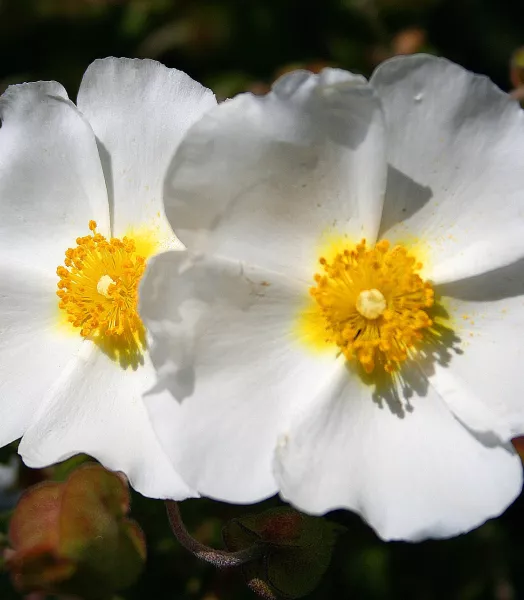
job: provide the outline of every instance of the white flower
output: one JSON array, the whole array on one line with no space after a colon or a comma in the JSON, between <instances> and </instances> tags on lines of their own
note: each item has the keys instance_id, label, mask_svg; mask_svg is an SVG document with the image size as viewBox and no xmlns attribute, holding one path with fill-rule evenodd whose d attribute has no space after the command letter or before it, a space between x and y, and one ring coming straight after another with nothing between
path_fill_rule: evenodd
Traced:
<instances>
[{"instance_id":1,"label":"white flower","mask_svg":"<svg viewBox=\"0 0 524 600\"><path fill-rule=\"evenodd\" d=\"M158 249L176 248L177 242L164 216L162 201L163 177L183 133L205 110L216 103L211 92L180 72L152 61L110 59L95 61L84 74L76 108L61 85L50 81L12 86L0 99L0 269L0 446L23 436L19 450L28 466L45 466L80 452L90 453L110 469L125 471L135 489L149 496L179 498L194 495L167 459L150 424L145 404L157 405L166 391L154 386L154 372L146 346L146 333L136 313L137 287L145 258Z\"/></svg>"},{"instance_id":2,"label":"white flower","mask_svg":"<svg viewBox=\"0 0 524 600\"><path fill-rule=\"evenodd\" d=\"M297 71L280 79L265 98L244 94L209 111L188 133L177 152L165 186L166 214L190 254L164 253L151 262L142 283L141 311L154 340L152 354L161 385L171 389L173 424L151 418L177 470L201 493L232 502L254 502L277 492L303 510L316 514L343 507L357 511L385 539L413 539L450 536L470 529L504 510L520 492L523 470L509 438L524 431L524 168L524 115L516 104L487 80L442 59L416 55L383 63L369 81L340 70L324 70L319 76Z\"/></svg>"}]
</instances>

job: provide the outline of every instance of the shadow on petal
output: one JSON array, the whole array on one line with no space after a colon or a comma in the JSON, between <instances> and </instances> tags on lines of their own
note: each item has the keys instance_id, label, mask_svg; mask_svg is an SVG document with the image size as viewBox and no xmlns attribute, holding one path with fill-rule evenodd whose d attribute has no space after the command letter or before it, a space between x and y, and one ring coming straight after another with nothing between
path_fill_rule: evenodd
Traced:
<instances>
[{"instance_id":1,"label":"shadow on petal","mask_svg":"<svg viewBox=\"0 0 524 600\"><path fill-rule=\"evenodd\" d=\"M102 142L96 137L96 143L99 155L107 190L109 209L109 219L111 232L115 231L114 230L115 207L114 196L114 191L113 172L111 156Z\"/></svg>"},{"instance_id":2,"label":"shadow on petal","mask_svg":"<svg viewBox=\"0 0 524 600\"><path fill-rule=\"evenodd\" d=\"M115 335L111 336L107 335L98 336L94 336L90 338L97 347L107 356L113 361L119 364L122 369L129 369L136 370L144 364L144 353L147 349L147 342L145 329L142 325L139 330L133 333L127 333L124 335Z\"/></svg>"},{"instance_id":3,"label":"shadow on petal","mask_svg":"<svg viewBox=\"0 0 524 600\"><path fill-rule=\"evenodd\" d=\"M524 258L512 264L477 276L476 276L450 283L440 285L435 288L442 296L447 296L461 300L477 302L485 302L501 300L507 298L524 295Z\"/></svg>"},{"instance_id":4,"label":"shadow on petal","mask_svg":"<svg viewBox=\"0 0 524 600\"><path fill-rule=\"evenodd\" d=\"M148 283L147 310L151 314L163 314L164 295L158 293L165 280L173 283L170 295L169 317L158 320L150 319L148 325L155 344L148 351L158 376L157 383L148 393L156 393L167 389L179 403L193 394L195 385L195 348L205 336L206 332L201 323L202 314L213 313L213 306L222 309L231 305L233 311L247 312L256 301L261 292L256 282L252 281L242 267L234 263L225 261L221 269L215 271L207 269L207 258L194 256L189 259L187 254L169 252L155 257L153 262L155 266L147 274Z\"/></svg>"},{"instance_id":5,"label":"shadow on petal","mask_svg":"<svg viewBox=\"0 0 524 600\"><path fill-rule=\"evenodd\" d=\"M379 233L379 238L383 237L387 237L387 232L396 225L410 218L420 210L430 201L433 196L431 188L421 185L403 173L392 166L388 164L386 195L384 203Z\"/></svg>"}]
</instances>

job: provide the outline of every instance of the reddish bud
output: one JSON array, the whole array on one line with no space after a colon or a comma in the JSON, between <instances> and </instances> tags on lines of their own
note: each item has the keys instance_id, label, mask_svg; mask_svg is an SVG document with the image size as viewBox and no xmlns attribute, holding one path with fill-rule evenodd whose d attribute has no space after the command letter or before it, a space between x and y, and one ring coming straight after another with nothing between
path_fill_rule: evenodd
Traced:
<instances>
[{"instance_id":1,"label":"reddish bud","mask_svg":"<svg viewBox=\"0 0 524 600\"><path fill-rule=\"evenodd\" d=\"M524 436L519 436L521 437L514 438L512 441L514 447L521 458L524 462Z\"/></svg>"},{"instance_id":2,"label":"reddish bud","mask_svg":"<svg viewBox=\"0 0 524 600\"><path fill-rule=\"evenodd\" d=\"M402 30L394 37L392 44L392 50L394 55L407 55L416 53L421 51L421 50L426 43L426 33L423 29L414 27Z\"/></svg>"},{"instance_id":3,"label":"reddish bud","mask_svg":"<svg viewBox=\"0 0 524 600\"><path fill-rule=\"evenodd\" d=\"M11 574L14 586L22 593L35 592L81 594L83 598L100 597L132 584L141 570L145 557L145 542L140 528L126 517L129 510L129 491L121 478L97 465L86 465L74 471L65 483L45 482L28 489L19 501L10 523L9 538L12 549L6 556L6 565Z\"/></svg>"},{"instance_id":4,"label":"reddish bud","mask_svg":"<svg viewBox=\"0 0 524 600\"><path fill-rule=\"evenodd\" d=\"M511 58L510 67L510 76L511 82L514 88L519 88L524 85L524 46L514 51Z\"/></svg>"}]
</instances>

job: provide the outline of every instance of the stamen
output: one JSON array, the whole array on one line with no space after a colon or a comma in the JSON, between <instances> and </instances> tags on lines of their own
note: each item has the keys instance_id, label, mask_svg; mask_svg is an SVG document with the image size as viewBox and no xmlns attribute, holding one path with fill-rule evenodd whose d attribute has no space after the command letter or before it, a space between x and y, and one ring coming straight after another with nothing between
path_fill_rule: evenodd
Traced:
<instances>
[{"instance_id":1,"label":"stamen","mask_svg":"<svg viewBox=\"0 0 524 600\"><path fill-rule=\"evenodd\" d=\"M65 253L65 265L57 268L59 278L57 294L60 298L59 307L67 312L69 322L80 330L80 334L85 337L103 338L107 336L116 336L123 339L133 340L144 329L137 312L138 285L145 268L145 258L136 254L134 241L126 237L107 239L96 231L96 221L89 221L89 229L93 234L77 238L75 248L69 248Z\"/></svg>"},{"instance_id":2,"label":"stamen","mask_svg":"<svg viewBox=\"0 0 524 600\"><path fill-rule=\"evenodd\" d=\"M314 275L315 285L309 290L320 309L324 321L326 341L336 343L348 360L357 359L367 373L371 373L379 363L386 372L392 372L406 359L411 348L423 338L423 330L431 326L432 322L426 311L434 303L434 293L430 283L423 280L416 272L422 267L400 244L390 248L389 242L384 240L376 244L374 248L367 248L366 241L362 240L358 245L338 252L330 262L322 256L319 261L323 271Z\"/></svg>"}]
</instances>

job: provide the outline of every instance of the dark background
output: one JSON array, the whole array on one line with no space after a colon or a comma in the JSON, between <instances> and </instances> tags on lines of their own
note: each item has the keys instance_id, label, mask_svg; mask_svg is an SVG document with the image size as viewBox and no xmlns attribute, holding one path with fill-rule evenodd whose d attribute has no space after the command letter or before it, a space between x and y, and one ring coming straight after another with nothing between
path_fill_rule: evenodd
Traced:
<instances>
[{"instance_id":1,"label":"dark background","mask_svg":"<svg viewBox=\"0 0 524 600\"><path fill-rule=\"evenodd\" d=\"M369 74L377 63L393 53L425 50L441 54L472 70L486 74L505 90L509 87L508 64L512 53L524 40L524 2L519 0L165 0L0 0L0 84L40 79L57 79L73 96L84 70L93 59L110 55L154 58L183 70L224 96L268 83L280 72L298 65L315 67L327 63Z\"/></svg>"},{"instance_id":2,"label":"dark background","mask_svg":"<svg viewBox=\"0 0 524 600\"><path fill-rule=\"evenodd\" d=\"M110 55L153 58L183 70L214 90L221 99L242 91L264 92L276 75L298 66L317 70L327 63L369 75L377 64L392 54L423 51L441 54L473 70L487 75L505 90L511 89L510 62L512 54L524 41L524 0L133 0L0 0L0 92L10 83L47 79L60 80L74 99L83 72L93 59ZM344 511L328 516L349 528L336 547L333 562L320 587L309 598L324 599L511 600L524 598L524 532L521 521L524 502L521 498L500 518L467 535L452 540L417 544L383 543L356 516ZM180 549L169 532L162 503L134 495L132 515L146 531L149 553L148 566L139 583L119 596L126 599L230 600L255 598L235 572L215 571ZM185 502L182 508L189 528L203 542L220 546L220 525L228 519L261 507L235 507L204 500ZM41 473L22 469L18 489L0 493L3 508L29 483L43 477L63 477L63 467ZM12 591L7 574L0 573L0 600L10 600L20 597ZM7 527L8 511L0 519L0 546ZM15 447L2 451L2 461L15 453ZM263 506L279 503L275 498Z\"/></svg>"}]
</instances>

